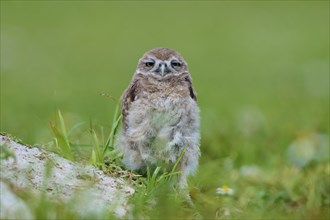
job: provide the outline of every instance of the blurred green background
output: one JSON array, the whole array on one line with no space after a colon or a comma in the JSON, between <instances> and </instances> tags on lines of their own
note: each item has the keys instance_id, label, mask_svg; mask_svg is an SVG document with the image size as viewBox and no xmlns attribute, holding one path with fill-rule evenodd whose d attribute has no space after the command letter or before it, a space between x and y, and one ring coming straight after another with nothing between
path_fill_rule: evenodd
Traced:
<instances>
[{"instance_id":1,"label":"blurred green background","mask_svg":"<svg viewBox=\"0 0 330 220\"><path fill-rule=\"evenodd\" d=\"M144 52L155 47L169 47L178 50L188 61L198 95L202 116L203 133L209 136L215 135L235 121L242 110L252 107L262 114L269 128L279 130L283 132L287 129L300 131L320 129L325 132L328 128L329 68L329 19L328 2L223 2L161 2L73 1L69 2L57 1L51 2L29 1L1 1L1 130L9 132L32 144L49 139L52 135L48 124L57 108L66 113L73 113L78 119L85 120L91 117L105 126L111 122L114 103L98 95L104 91L118 99L132 78L138 60Z\"/></svg>"},{"instance_id":2,"label":"blurred green background","mask_svg":"<svg viewBox=\"0 0 330 220\"><path fill-rule=\"evenodd\" d=\"M223 167L239 167L245 164L254 164L275 169L281 164L290 163L286 159L287 147L306 139L315 144L309 147L319 152L319 146L325 146L321 152L325 155L329 152L328 138L329 130L329 1L164 1L160 2L144 1L46 1L1 1L1 130L12 134L31 144L48 142L53 138L48 122L53 120L57 109L61 109L68 123L72 125L90 118L100 126L110 129L112 116L116 103L100 95L103 91L118 99L130 81L139 59L145 51L157 47L169 47L179 51L188 62L201 111L202 125L202 154L201 167L198 176L206 193L208 187L213 194L214 188L224 180L235 185L235 179L228 175ZM210 181L209 172L202 171L219 169L219 176ZM290 178L290 174L286 173L273 179L286 177ZM295 156L291 156L291 162L295 164ZM319 135L324 141L320 144Z\"/></svg>"}]
</instances>

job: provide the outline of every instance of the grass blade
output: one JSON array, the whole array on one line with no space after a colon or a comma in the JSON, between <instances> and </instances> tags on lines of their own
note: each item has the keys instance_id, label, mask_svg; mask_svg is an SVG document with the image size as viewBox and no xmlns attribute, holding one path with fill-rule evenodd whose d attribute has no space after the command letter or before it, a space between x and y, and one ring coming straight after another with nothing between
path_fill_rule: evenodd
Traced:
<instances>
[{"instance_id":1,"label":"grass blade","mask_svg":"<svg viewBox=\"0 0 330 220\"><path fill-rule=\"evenodd\" d=\"M61 150L63 154L67 159L72 160L74 159L72 154L70 146L68 141L59 131L56 127L54 123L52 123L51 121L50 126L54 134L57 141L58 145Z\"/></svg>"},{"instance_id":2,"label":"grass blade","mask_svg":"<svg viewBox=\"0 0 330 220\"><path fill-rule=\"evenodd\" d=\"M60 110L58 110L58 114L61 130L62 134L64 139L68 146L69 146L68 134L67 133L65 124L64 119Z\"/></svg>"},{"instance_id":3,"label":"grass blade","mask_svg":"<svg viewBox=\"0 0 330 220\"><path fill-rule=\"evenodd\" d=\"M103 154L103 156L109 147L113 147L113 143L115 135L119 126L122 116L119 111L119 104L117 104L114 114L112 126L111 131L108 138L104 149Z\"/></svg>"},{"instance_id":4,"label":"grass blade","mask_svg":"<svg viewBox=\"0 0 330 220\"><path fill-rule=\"evenodd\" d=\"M68 137L70 137L73 132L80 127L87 123L87 121L83 121L75 125L70 129L68 133Z\"/></svg>"},{"instance_id":5,"label":"grass blade","mask_svg":"<svg viewBox=\"0 0 330 220\"><path fill-rule=\"evenodd\" d=\"M175 171L180 161L186 150L186 147L184 147L180 153L180 154L175 164L172 169L171 173L175 173Z\"/></svg>"},{"instance_id":6,"label":"grass blade","mask_svg":"<svg viewBox=\"0 0 330 220\"><path fill-rule=\"evenodd\" d=\"M101 156L101 152L99 142L96 134L94 130L92 129L91 128L90 132L92 136L93 146L94 150L93 150L96 155L96 160L98 163L102 163L103 161L103 157Z\"/></svg>"}]
</instances>

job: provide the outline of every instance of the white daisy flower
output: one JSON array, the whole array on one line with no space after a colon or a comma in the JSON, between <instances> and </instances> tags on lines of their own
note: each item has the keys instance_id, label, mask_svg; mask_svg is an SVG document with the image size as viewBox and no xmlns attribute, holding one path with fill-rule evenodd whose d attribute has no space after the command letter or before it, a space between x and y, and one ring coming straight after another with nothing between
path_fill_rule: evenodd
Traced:
<instances>
[{"instance_id":1,"label":"white daisy flower","mask_svg":"<svg viewBox=\"0 0 330 220\"><path fill-rule=\"evenodd\" d=\"M221 187L216 189L216 194L221 195L232 195L234 194L234 190L230 188L226 185L224 185Z\"/></svg>"}]
</instances>

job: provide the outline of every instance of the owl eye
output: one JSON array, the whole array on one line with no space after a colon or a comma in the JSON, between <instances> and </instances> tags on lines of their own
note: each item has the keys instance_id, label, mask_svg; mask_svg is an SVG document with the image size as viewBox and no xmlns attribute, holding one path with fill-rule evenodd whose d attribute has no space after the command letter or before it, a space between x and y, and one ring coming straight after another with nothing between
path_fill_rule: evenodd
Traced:
<instances>
[{"instance_id":1,"label":"owl eye","mask_svg":"<svg viewBox=\"0 0 330 220\"><path fill-rule=\"evenodd\" d=\"M172 61L171 63L172 67L181 67L182 64L180 62L176 61Z\"/></svg>"},{"instance_id":2,"label":"owl eye","mask_svg":"<svg viewBox=\"0 0 330 220\"><path fill-rule=\"evenodd\" d=\"M153 67L155 63L156 62L150 61L146 62L145 61L145 66L148 67Z\"/></svg>"}]
</instances>

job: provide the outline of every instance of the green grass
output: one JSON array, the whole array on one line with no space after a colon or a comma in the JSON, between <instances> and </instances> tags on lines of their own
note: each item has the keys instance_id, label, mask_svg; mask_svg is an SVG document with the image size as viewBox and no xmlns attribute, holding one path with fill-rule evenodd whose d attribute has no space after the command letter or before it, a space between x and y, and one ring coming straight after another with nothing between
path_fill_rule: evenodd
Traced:
<instances>
[{"instance_id":1,"label":"green grass","mask_svg":"<svg viewBox=\"0 0 330 220\"><path fill-rule=\"evenodd\" d=\"M329 1L203 1L155 2L81 1L75 2L1 1L1 131L10 133L22 139L24 143L35 144L56 151L73 160L93 163L113 176L125 176L139 191L131 201L135 206L134 216L146 215L156 218L189 218L197 215L196 211L205 218L235 219L328 219L330 205L329 122ZM171 189L159 183L153 193L145 196L148 179L124 171L120 163L120 154L113 150L113 138L119 125L117 104L120 96L130 80L140 57L146 50L161 46L167 46L179 50L188 62L201 111L202 155L198 172L189 181L191 197L197 209L192 209ZM61 215L57 204L40 210L48 210L58 216L74 218L69 208ZM234 194L229 196L216 195L216 189L225 185L234 190ZM151 202L152 208L146 208ZM53 120L53 126L48 125Z\"/></svg>"},{"instance_id":2,"label":"green grass","mask_svg":"<svg viewBox=\"0 0 330 220\"><path fill-rule=\"evenodd\" d=\"M67 141L54 141L54 149L65 156L60 144L73 146L71 156L76 150L74 160L79 161L84 160L84 156L92 155L89 159L85 157L86 163L92 163L110 175L123 178L137 190L129 202L131 205L130 216L136 218L181 218L252 219L326 219L329 214L330 196L329 185L330 165L328 157L312 157L302 166L294 165L294 153L301 153L292 151L283 161L275 160L268 163L255 163L255 165L235 164L235 156L213 160L209 157L203 157L201 161L201 167L197 175L190 179L189 191L193 202L193 206L187 200L184 193L173 186L173 178L177 175L176 168L177 162L170 171L162 171L161 166L153 170L148 169L145 177L124 170L120 161L121 155L112 148L107 147L112 135L115 136L118 124L118 118L114 116L113 127L108 138L100 139L92 128L87 126L79 131L85 138L91 140L89 147L74 142L81 139L73 139L68 136L65 137ZM37 218L81 218L72 210L74 199L63 204L52 201L48 201L46 196L42 194L35 200L29 191L19 191L13 188L20 197L26 201L33 216ZM224 195L216 194L216 189L226 184L235 192L231 195ZM66 131L64 117L59 117L62 132ZM58 135L58 129L54 126L54 139L61 138L65 135ZM105 219L114 217L112 212L101 214ZM307 140L318 141L312 136L306 136ZM95 154L90 152L99 152L98 160L94 160ZM317 143L317 148L327 143ZM88 218L98 218L98 216L84 216ZM88 132L83 132L85 128ZM299 158L304 160L304 156ZM7 150L2 151L6 154ZM213 176L209 177L212 172Z\"/></svg>"}]
</instances>

